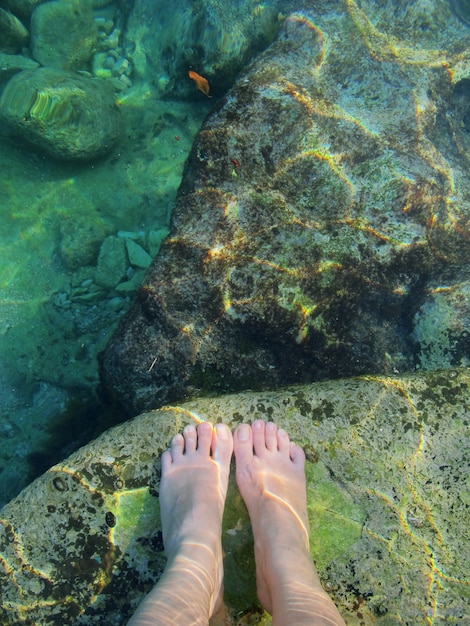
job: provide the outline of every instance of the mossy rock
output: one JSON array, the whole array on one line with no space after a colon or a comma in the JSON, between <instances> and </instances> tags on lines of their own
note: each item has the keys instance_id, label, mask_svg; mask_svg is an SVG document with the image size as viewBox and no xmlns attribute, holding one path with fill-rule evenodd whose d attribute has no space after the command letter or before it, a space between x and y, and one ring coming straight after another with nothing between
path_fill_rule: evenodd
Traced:
<instances>
[{"instance_id":1,"label":"mossy rock","mask_svg":"<svg viewBox=\"0 0 470 626\"><path fill-rule=\"evenodd\" d=\"M60 69L75 70L86 70L98 43L98 30L94 19L91 2L80 0L52 0L36 7L31 18L31 45L33 58L44 66Z\"/></svg>"},{"instance_id":2,"label":"mossy rock","mask_svg":"<svg viewBox=\"0 0 470 626\"><path fill-rule=\"evenodd\" d=\"M143 597L161 575L165 564L159 516L158 491L161 453L187 422L205 419L231 425L259 418L276 421L306 450L308 495L312 552L325 587L331 593L348 625L455 624L469 621L470 542L466 532L470 494L468 478L469 438L470 370L451 371L393 378L373 376L260 393L246 393L198 400L146 413L109 431L44 474L2 509L0 523L1 625L40 624L44 626L125 624ZM232 478L229 489L224 524L226 622L267 624L269 619L256 604L252 538L246 510Z\"/></svg>"},{"instance_id":3,"label":"mossy rock","mask_svg":"<svg viewBox=\"0 0 470 626\"><path fill-rule=\"evenodd\" d=\"M9 80L0 96L0 120L3 125L3 132L34 146L54 157L66 160L91 160L110 152L115 146L121 136L122 124L120 111L115 102L114 90L107 81L71 73L66 71L47 68L40 68L32 70L24 70Z\"/></svg>"}]
</instances>

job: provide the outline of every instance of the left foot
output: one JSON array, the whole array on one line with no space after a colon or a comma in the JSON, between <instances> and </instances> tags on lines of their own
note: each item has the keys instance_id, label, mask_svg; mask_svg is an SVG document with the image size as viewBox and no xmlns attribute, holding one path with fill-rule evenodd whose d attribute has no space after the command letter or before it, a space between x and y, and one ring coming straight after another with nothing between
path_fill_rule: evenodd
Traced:
<instances>
[{"instance_id":1,"label":"left foot","mask_svg":"<svg viewBox=\"0 0 470 626\"><path fill-rule=\"evenodd\" d=\"M168 559L168 563L178 563L187 569L195 565L195 574L210 592L209 616L213 613L222 593L223 568L221 538L223 513L227 491L233 445L232 435L226 424L217 424L214 428L207 421L196 426L189 425L179 434L173 438L170 449L162 454L162 473L160 489L160 505L164 546Z\"/></svg>"}]
</instances>

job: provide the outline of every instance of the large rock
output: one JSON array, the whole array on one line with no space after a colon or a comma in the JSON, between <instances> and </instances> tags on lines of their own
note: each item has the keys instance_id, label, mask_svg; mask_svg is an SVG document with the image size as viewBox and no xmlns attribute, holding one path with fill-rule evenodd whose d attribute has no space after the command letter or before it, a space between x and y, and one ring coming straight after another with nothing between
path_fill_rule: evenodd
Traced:
<instances>
[{"instance_id":1,"label":"large rock","mask_svg":"<svg viewBox=\"0 0 470 626\"><path fill-rule=\"evenodd\" d=\"M22 70L38 68L38 64L33 60L23 56L10 54L0 53L0 86L7 81L14 75Z\"/></svg>"},{"instance_id":2,"label":"large rock","mask_svg":"<svg viewBox=\"0 0 470 626\"><path fill-rule=\"evenodd\" d=\"M43 2L48 0L2 0L1 4L6 8L19 17L28 21L31 17L32 13L36 7Z\"/></svg>"},{"instance_id":3,"label":"large rock","mask_svg":"<svg viewBox=\"0 0 470 626\"><path fill-rule=\"evenodd\" d=\"M14 15L0 7L0 52L14 54L21 51L22 47L26 45L29 39L29 33L22 23Z\"/></svg>"},{"instance_id":4,"label":"large rock","mask_svg":"<svg viewBox=\"0 0 470 626\"><path fill-rule=\"evenodd\" d=\"M144 595L160 577L164 564L158 502L159 458L172 436L191 420L223 421L233 427L242 420L273 419L306 449L312 552L326 589L330 591L349 626L421 626L470 623L470 567L468 459L470 454L469 405L470 371L451 371L411 377L375 377L322 383L266 393L249 393L201 400L144 414L111 430L44 474L1 511L0 527L1 626L36 624L43 626L124 625ZM226 578L225 597L231 619L224 623L259 623L256 611L252 536L246 512L232 479L227 502L223 533Z\"/></svg>"},{"instance_id":5,"label":"large rock","mask_svg":"<svg viewBox=\"0 0 470 626\"><path fill-rule=\"evenodd\" d=\"M70 70L79 70L88 69L89 63L98 43L98 32L92 10L92 5L91 1L75 0L52 0L36 7L31 18L31 49L33 58L44 66Z\"/></svg>"},{"instance_id":6,"label":"large rock","mask_svg":"<svg viewBox=\"0 0 470 626\"><path fill-rule=\"evenodd\" d=\"M191 151L174 211L171 233L150 269L133 308L123 320L102 358L102 379L105 386L132 414L202 390L225 391L308 381L367 372L389 372L466 365L470 359L468 332L456 318L469 319L470 303L465 296L470 256L469 102L470 76L468 28L451 13L446 3L398 3L370 3L370 17L351 0L314 4L286 19L278 40L240 76L235 86L208 117ZM439 294L440 311L455 311L455 315L439 315L439 334L434 325L422 323Z\"/></svg>"},{"instance_id":7,"label":"large rock","mask_svg":"<svg viewBox=\"0 0 470 626\"><path fill-rule=\"evenodd\" d=\"M26 70L19 73L9 80L0 96L0 119L4 132L27 143L34 145L50 155L66 160L91 160L111 151L119 140L122 132L122 121L120 111L116 105L114 91L108 81L48 68L39 68L34 70Z\"/></svg>"}]
</instances>

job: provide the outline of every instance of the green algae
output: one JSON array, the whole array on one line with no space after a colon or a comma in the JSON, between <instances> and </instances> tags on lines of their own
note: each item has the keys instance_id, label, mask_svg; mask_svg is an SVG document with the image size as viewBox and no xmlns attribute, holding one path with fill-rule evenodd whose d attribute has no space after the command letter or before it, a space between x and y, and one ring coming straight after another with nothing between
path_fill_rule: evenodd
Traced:
<instances>
[{"instance_id":1,"label":"green algae","mask_svg":"<svg viewBox=\"0 0 470 626\"><path fill-rule=\"evenodd\" d=\"M321 575L332 561L345 554L350 546L360 539L363 524L367 513L361 506L354 502L349 494L338 487L329 477L327 467L321 462L313 464L307 462L306 469L307 481L310 487L308 494L308 507L310 523L310 532L311 552L320 574Z\"/></svg>"},{"instance_id":2,"label":"green algae","mask_svg":"<svg viewBox=\"0 0 470 626\"><path fill-rule=\"evenodd\" d=\"M70 589L86 613L74 626L92 625L97 615L130 617L137 604L162 575L164 560L158 504L158 458L172 437L194 418L226 423L233 427L243 419L271 418L305 449L311 552L323 581L350 626L409 623L418 626L435 626L468 618L470 546L465 532L470 499L468 473L470 435L467 417L470 379L468 369L405 377L366 377L273 391L206 398L148 413L116 427L72 455L66 462L52 469L3 509L0 525L0 555L16 576L0 572L7 624L25 624L23 617L9 608L16 605L28 606L28 615L46 626L55 624L49 619L52 610L69 622L67 611ZM232 617L270 624L257 602L252 532L246 508L237 489L232 468L222 532L225 576L225 599ZM44 583L42 572L52 572L46 583L59 590L52 609L43 603L48 594L38 595L37 588ZM81 562L80 575L69 564ZM38 527L37 518L47 518L47 524Z\"/></svg>"},{"instance_id":3,"label":"green algae","mask_svg":"<svg viewBox=\"0 0 470 626\"><path fill-rule=\"evenodd\" d=\"M145 536L160 526L160 511L158 498L152 497L147 486L142 488L125 491L120 492L116 497L116 504L115 513L117 522L112 533L113 542L123 551L128 551L130 547L138 553L144 554L145 550L140 543L136 541L136 537Z\"/></svg>"}]
</instances>

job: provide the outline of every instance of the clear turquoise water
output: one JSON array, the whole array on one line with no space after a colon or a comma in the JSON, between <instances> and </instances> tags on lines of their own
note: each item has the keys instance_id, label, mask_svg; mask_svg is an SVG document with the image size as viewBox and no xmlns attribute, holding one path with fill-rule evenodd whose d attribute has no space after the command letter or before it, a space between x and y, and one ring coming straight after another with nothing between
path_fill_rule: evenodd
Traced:
<instances>
[{"instance_id":1,"label":"clear turquoise water","mask_svg":"<svg viewBox=\"0 0 470 626\"><path fill-rule=\"evenodd\" d=\"M131 301L133 292L99 287L93 281L100 247L106 237L130 238L148 249L148 232L167 233L173 201L181 178L183 165L196 132L207 110L207 103L162 102L150 93L139 91L123 94L121 108L126 130L123 140L115 151L101 161L83 164L61 163L30 148L7 141L0 143L0 408L0 505L14 496L34 476L119 417L110 415L101 426L103 413L96 391L98 380L96 356ZM129 264L122 282L133 279L137 285L144 271Z\"/></svg>"}]
</instances>

